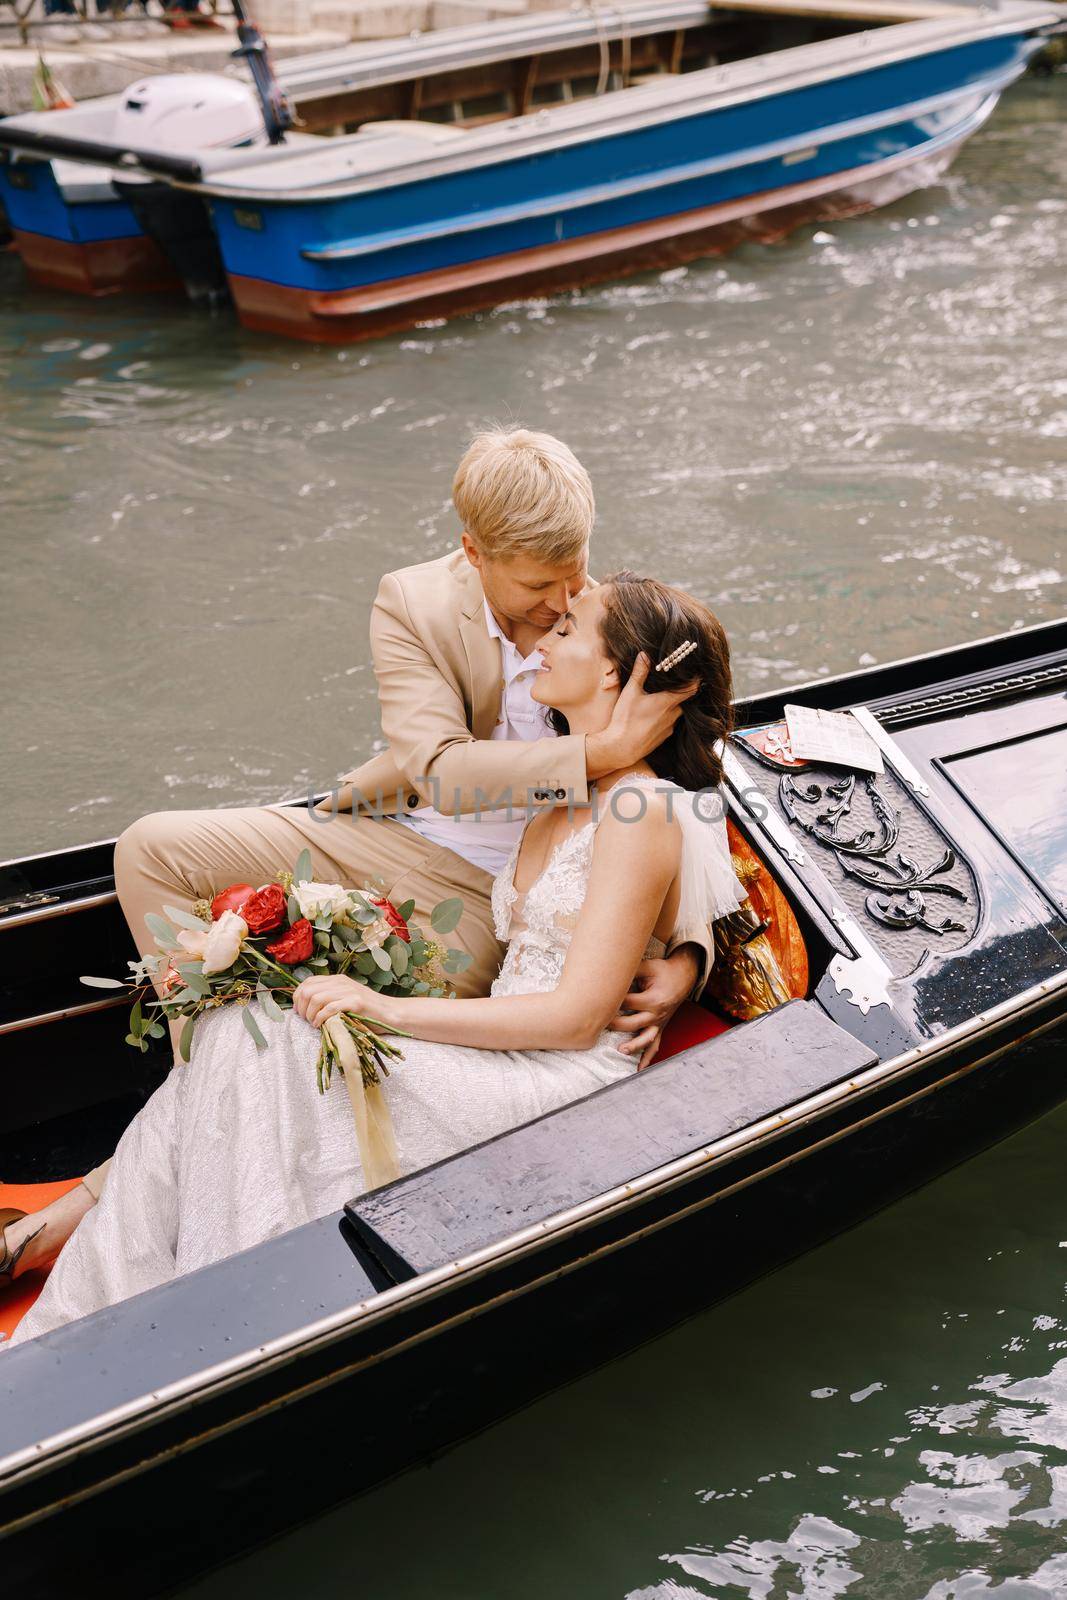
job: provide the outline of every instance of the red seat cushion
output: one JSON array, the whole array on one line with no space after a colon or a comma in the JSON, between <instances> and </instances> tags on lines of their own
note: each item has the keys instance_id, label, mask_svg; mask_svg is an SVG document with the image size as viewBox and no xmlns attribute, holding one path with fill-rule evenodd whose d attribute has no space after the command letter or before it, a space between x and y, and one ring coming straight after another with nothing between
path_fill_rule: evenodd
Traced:
<instances>
[{"instance_id":1,"label":"red seat cushion","mask_svg":"<svg viewBox=\"0 0 1067 1600\"><path fill-rule=\"evenodd\" d=\"M11 1285L0 1279L0 1333L5 1339L13 1333L19 1322L40 1294L48 1275L47 1269L23 1273ZM0 1183L0 1208L16 1208L31 1213L41 1209L77 1186L81 1179L77 1177L55 1182L21 1185Z\"/></svg>"},{"instance_id":2,"label":"red seat cushion","mask_svg":"<svg viewBox=\"0 0 1067 1600\"><path fill-rule=\"evenodd\" d=\"M660 1049L654 1061L658 1062L695 1045L709 1040L728 1030L733 1024L688 999L678 1008L664 1032Z\"/></svg>"}]
</instances>

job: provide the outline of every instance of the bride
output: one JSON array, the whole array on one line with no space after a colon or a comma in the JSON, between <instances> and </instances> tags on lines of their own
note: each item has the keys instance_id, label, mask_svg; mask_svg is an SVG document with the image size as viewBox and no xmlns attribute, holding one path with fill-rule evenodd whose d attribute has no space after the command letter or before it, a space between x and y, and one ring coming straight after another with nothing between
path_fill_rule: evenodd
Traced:
<instances>
[{"instance_id":1,"label":"bride","mask_svg":"<svg viewBox=\"0 0 1067 1600\"><path fill-rule=\"evenodd\" d=\"M349 1008L411 1035L384 1085L402 1174L410 1173L640 1070L609 1026L639 962L741 904L745 892L733 875L721 806L712 791L722 778L717 746L729 728L731 691L728 643L714 614L680 590L624 572L587 592L540 643L544 662L533 692L561 730L589 735L607 726L616 699L642 651L651 663L650 688L698 681L668 740L645 761L599 779L591 806L545 808L531 819L492 889L496 933L508 950L489 997L472 999L386 998L340 974L308 978L295 991L294 1009L277 1022L259 1018L269 1047L258 1051L232 1004L200 1020L190 1063L177 1067L125 1130L103 1196L66 1244L39 1298L12 1338L18 1343L335 1210L364 1190L349 1098L338 1074L324 1097L317 1092L314 1067L323 1023Z\"/></svg>"}]
</instances>

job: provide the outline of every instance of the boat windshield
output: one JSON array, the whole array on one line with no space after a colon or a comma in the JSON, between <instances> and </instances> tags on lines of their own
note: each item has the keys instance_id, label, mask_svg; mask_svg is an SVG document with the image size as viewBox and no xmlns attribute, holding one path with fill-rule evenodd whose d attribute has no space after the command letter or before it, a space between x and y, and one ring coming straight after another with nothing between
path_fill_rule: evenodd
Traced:
<instances>
[{"instance_id":1,"label":"boat windshield","mask_svg":"<svg viewBox=\"0 0 1067 1600\"><path fill-rule=\"evenodd\" d=\"M958 786L977 809L993 825L1055 902L1067 913L1067 724L946 760L945 764Z\"/></svg>"}]
</instances>

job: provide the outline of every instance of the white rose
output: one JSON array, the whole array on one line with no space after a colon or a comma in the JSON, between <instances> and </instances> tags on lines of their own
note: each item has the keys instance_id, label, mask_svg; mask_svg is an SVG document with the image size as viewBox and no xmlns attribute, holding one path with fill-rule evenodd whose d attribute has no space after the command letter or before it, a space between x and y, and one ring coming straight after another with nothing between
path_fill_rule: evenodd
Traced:
<instances>
[{"instance_id":1,"label":"white rose","mask_svg":"<svg viewBox=\"0 0 1067 1600\"><path fill-rule=\"evenodd\" d=\"M297 900L301 915L311 921L322 915L334 918L350 908L350 892L341 885L310 881L293 886L292 892Z\"/></svg>"},{"instance_id":2,"label":"white rose","mask_svg":"<svg viewBox=\"0 0 1067 1600\"><path fill-rule=\"evenodd\" d=\"M361 940L368 950L382 945L395 930L383 915L373 923L359 927L359 932Z\"/></svg>"},{"instance_id":3,"label":"white rose","mask_svg":"<svg viewBox=\"0 0 1067 1600\"><path fill-rule=\"evenodd\" d=\"M207 941L211 930L206 924L202 930L195 930L181 929L177 935L178 942L182 949L190 956L194 958L201 958L204 954Z\"/></svg>"},{"instance_id":4,"label":"white rose","mask_svg":"<svg viewBox=\"0 0 1067 1600\"><path fill-rule=\"evenodd\" d=\"M242 943L248 932L247 923L235 912L227 910L211 927L204 942L202 970L205 976L223 971L230 967L236 959Z\"/></svg>"}]
</instances>

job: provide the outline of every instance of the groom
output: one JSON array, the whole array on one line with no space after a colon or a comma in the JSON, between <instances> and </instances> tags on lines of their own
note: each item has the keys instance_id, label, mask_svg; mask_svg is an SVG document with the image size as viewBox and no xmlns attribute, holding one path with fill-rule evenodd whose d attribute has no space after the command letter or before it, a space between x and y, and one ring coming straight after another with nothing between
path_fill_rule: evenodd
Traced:
<instances>
[{"instance_id":1,"label":"groom","mask_svg":"<svg viewBox=\"0 0 1067 1600\"><path fill-rule=\"evenodd\" d=\"M529 690L538 667L535 646L585 587L595 500L588 475L566 445L549 435L514 427L477 434L456 470L452 497L463 528L461 548L443 557L384 575L372 611L370 638L387 750L346 775L318 807L267 806L151 813L125 829L115 845L117 894L141 954L155 951L144 917L168 904L186 907L231 882L264 883L309 849L314 879L361 887L375 879L392 902L414 901L413 921L426 923L434 903L453 894L463 898L463 916L449 943L470 953L472 964L452 981L460 995L487 994L504 954L494 932L490 896L493 876L505 864L531 806L587 803L592 780L639 760L667 738L686 695L642 692L647 666L635 672L604 732L591 736L556 736ZM685 945L642 967L613 1027L632 1033L626 1049L647 1061L664 1025L705 972L709 946ZM21 1270L52 1257L103 1189L107 1162L67 1198L6 1230L9 1250L42 1223L20 1263Z\"/></svg>"}]
</instances>

